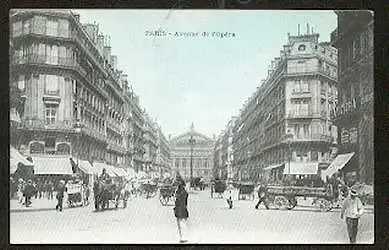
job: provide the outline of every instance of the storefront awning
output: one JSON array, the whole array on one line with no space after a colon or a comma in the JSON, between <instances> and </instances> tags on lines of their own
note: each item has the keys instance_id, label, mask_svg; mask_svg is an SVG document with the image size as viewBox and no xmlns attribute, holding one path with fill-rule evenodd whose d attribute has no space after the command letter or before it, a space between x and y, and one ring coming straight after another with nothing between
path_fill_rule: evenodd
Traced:
<instances>
[{"instance_id":1,"label":"storefront awning","mask_svg":"<svg viewBox=\"0 0 389 250\"><path fill-rule=\"evenodd\" d=\"M88 161L80 160L78 161L78 165L82 172L86 173L84 174L89 174L94 175L92 174L97 174L95 170L91 164ZM77 164L77 159L76 162Z\"/></svg>"},{"instance_id":2,"label":"storefront awning","mask_svg":"<svg viewBox=\"0 0 389 250\"><path fill-rule=\"evenodd\" d=\"M71 175L73 174L72 167L69 156L66 157L62 156L36 156L32 158L35 167L34 172L34 174L39 175L48 175L52 174L59 175Z\"/></svg>"},{"instance_id":3,"label":"storefront awning","mask_svg":"<svg viewBox=\"0 0 389 250\"><path fill-rule=\"evenodd\" d=\"M289 168L289 163L285 163L285 166L283 174L298 175L316 175L318 172L318 162L290 162L290 166Z\"/></svg>"},{"instance_id":4,"label":"storefront awning","mask_svg":"<svg viewBox=\"0 0 389 250\"><path fill-rule=\"evenodd\" d=\"M342 169L353 156L355 154L353 151L352 153L342 154L338 155L326 170L322 172L321 176L324 178L327 176L331 177L331 176L339 170Z\"/></svg>"},{"instance_id":5,"label":"storefront awning","mask_svg":"<svg viewBox=\"0 0 389 250\"><path fill-rule=\"evenodd\" d=\"M127 172L122 168L115 167L114 170L114 171L118 176L123 177L127 176Z\"/></svg>"},{"instance_id":6,"label":"storefront awning","mask_svg":"<svg viewBox=\"0 0 389 250\"><path fill-rule=\"evenodd\" d=\"M266 167L262 170L267 171L277 168L278 168L284 165L284 163L280 163L282 164L273 165Z\"/></svg>"},{"instance_id":7,"label":"storefront awning","mask_svg":"<svg viewBox=\"0 0 389 250\"><path fill-rule=\"evenodd\" d=\"M34 164L27 160L26 159L19 151L14 148L15 147L10 146L10 174L14 174L16 171L18 167L19 163L25 166L33 166Z\"/></svg>"}]
</instances>

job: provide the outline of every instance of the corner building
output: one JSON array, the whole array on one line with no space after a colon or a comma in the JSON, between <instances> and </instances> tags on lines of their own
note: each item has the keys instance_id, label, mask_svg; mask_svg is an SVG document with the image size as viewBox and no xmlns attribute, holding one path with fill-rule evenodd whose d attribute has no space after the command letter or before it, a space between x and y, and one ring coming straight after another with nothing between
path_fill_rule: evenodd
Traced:
<instances>
[{"instance_id":1,"label":"corner building","mask_svg":"<svg viewBox=\"0 0 389 250\"><path fill-rule=\"evenodd\" d=\"M16 148L29 155L66 155L89 162L102 162L112 165L130 167L140 170L144 167L144 115L139 103L139 97L134 93L129 85L126 74L117 68L117 56L111 54L111 48L105 36L100 33L97 24L80 24L79 16L68 10L23 10L10 11L10 42L13 46L10 61L10 86L16 86L23 99L22 107L18 109L21 119L16 131L12 136L12 141Z\"/></svg>"},{"instance_id":2,"label":"corner building","mask_svg":"<svg viewBox=\"0 0 389 250\"><path fill-rule=\"evenodd\" d=\"M337 51L327 43L318 41L319 34L310 34L308 30L307 34L294 36L288 35L288 44L284 45L279 57L272 61L267 77L246 102L237 119L233 131L233 148L234 156L233 167L236 172L234 179L255 181L265 178L269 178L273 181L277 182L283 174L300 175L317 174L321 167L326 168L336 152L337 129L330 117L330 111L335 108L337 99L336 83L337 79ZM287 133L291 138L287 140Z\"/></svg>"}]
</instances>

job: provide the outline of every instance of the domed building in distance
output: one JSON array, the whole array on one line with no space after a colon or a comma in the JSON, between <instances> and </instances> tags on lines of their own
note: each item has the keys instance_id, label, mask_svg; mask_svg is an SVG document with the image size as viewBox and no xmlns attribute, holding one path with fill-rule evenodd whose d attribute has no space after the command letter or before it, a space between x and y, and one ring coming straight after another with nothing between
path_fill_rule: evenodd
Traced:
<instances>
[{"instance_id":1,"label":"domed building in distance","mask_svg":"<svg viewBox=\"0 0 389 250\"><path fill-rule=\"evenodd\" d=\"M171 150L171 158L173 174L179 172L183 179L187 181L190 180L191 174L191 159L192 161L192 178L201 177L206 181L210 181L211 180L213 164L213 154L214 140L206 136L195 131L193 122L190 129L188 132L175 137L170 140Z\"/></svg>"}]
</instances>

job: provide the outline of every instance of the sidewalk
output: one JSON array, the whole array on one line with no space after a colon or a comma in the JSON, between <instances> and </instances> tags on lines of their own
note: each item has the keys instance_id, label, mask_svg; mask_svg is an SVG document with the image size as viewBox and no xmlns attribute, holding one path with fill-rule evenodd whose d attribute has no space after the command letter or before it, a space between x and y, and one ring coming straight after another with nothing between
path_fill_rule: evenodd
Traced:
<instances>
[{"instance_id":1,"label":"sidewalk","mask_svg":"<svg viewBox=\"0 0 389 250\"><path fill-rule=\"evenodd\" d=\"M10 200L10 213L15 212L26 212L47 211L55 211L56 209L57 201L56 199L50 200L46 198L38 199L32 198L32 204L28 207L25 206L20 203L18 203L18 200L14 199ZM67 201L67 195L65 195L63 205L63 209L69 209L69 208L66 201Z\"/></svg>"}]
</instances>

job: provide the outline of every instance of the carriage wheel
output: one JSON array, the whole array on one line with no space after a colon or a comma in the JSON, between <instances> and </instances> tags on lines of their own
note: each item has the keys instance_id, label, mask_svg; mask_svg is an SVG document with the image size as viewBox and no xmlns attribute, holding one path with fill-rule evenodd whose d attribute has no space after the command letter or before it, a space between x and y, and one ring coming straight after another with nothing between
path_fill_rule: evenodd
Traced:
<instances>
[{"instance_id":1,"label":"carriage wheel","mask_svg":"<svg viewBox=\"0 0 389 250\"><path fill-rule=\"evenodd\" d=\"M327 212L331 210L332 209L332 205L331 202L323 198L318 198L320 199L317 199L315 203L318 208L323 212Z\"/></svg>"},{"instance_id":2,"label":"carriage wheel","mask_svg":"<svg viewBox=\"0 0 389 250\"><path fill-rule=\"evenodd\" d=\"M161 204L164 206L166 206L169 200L169 197L166 197L162 195L160 195L159 199Z\"/></svg>"},{"instance_id":3,"label":"carriage wheel","mask_svg":"<svg viewBox=\"0 0 389 250\"><path fill-rule=\"evenodd\" d=\"M292 197L292 198L288 200L287 209L290 210L294 208L295 206L296 208L297 202L297 201L295 197Z\"/></svg>"},{"instance_id":4,"label":"carriage wheel","mask_svg":"<svg viewBox=\"0 0 389 250\"><path fill-rule=\"evenodd\" d=\"M274 200L274 204L277 210L278 209L283 209L287 208L288 203L289 203L287 199L283 196L277 196Z\"/></svg>"}]
</instances>

